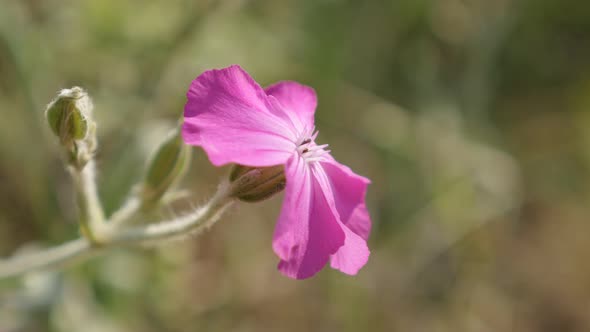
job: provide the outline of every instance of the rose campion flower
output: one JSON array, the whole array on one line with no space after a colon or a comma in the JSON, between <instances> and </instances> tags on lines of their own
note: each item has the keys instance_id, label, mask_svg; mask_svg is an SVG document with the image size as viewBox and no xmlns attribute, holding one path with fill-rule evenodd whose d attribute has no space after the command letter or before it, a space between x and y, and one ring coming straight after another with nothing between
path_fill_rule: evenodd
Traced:
<instances>
[{"instance_id":1,"label":"rose campion flower","mask_svg":"<svg viewBox=\"0 0 590 332\"><path fill-rule=\"evenodd\" d=\"M365 195L369 180L356 174L330 156L327 145L318 145L315 141L318 134L314 125L314 114L317 103L315 91L310 87L291 81L283 81L263 89L239 66L235 65L223 69L206 71L193 81L187 94L182 132L185 143L203 147L213 165L219 166L230 163L254 167L283 165L286 179L285 197L273 239L273 249L280 259L278 269L291 278L304 279L314 275L330 261L331 267L354 276L366 263L370 253L366 243L371 227L370 217L365 205Z\"/></svg>"}]
</instances>

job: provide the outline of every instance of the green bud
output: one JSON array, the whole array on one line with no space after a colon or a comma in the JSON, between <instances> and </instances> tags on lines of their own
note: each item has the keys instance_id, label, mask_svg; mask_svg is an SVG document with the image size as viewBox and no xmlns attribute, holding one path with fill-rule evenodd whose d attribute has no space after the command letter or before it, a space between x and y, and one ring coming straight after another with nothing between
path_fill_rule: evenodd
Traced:
<instances>
[{"instance_id":1,"label":"green bud","mask_svg":"<svg viewBox=\"0 0 590 332\"><path fill-rule=\"evenodd\" d=\"M141 190L142 205L145 207L153 206L160 200L170 187L172 187L184 174L190 162L191 151L190 147L183 142L180 134L180 130L177 129L168 136L156 151L149 164Z\"/></svg>"},{"instance_id":2,"label":"green bud","mask_svg":"<svg viewBox=\"0 0 590 332\"><path fill-rule=\"evenodd\" d=\"M231 185L230 196L234 197L246 202L256 202L264 200L281 191L285 188L286 180L283 166L259 167L258 168L239 165L235 165L230 175L230 181Z\"/></svg>"},{"instance_id":3,"label":"green bud","mask_svg":"<svg viewBox=\"0 0 590 332\"><path fill-rule=\"evenodd\" d=\"M74 88L61 90L55 99L48 105L45 113L48 124L51 130L59 139L66 152L67 160L70 166L81 170L93 156L96 146L96 125L92 118L92 103L87 93L81 87L72 87Z\"/></svg>"},{"instance_id":4,"label":"green bud","mask_svg":"<svg viewBox=\"0 0 590 332\"><path fill-rule=\"evenodd\" d=\"M89 129L91 120L90 118L92 109L92 105L86 92L82 89L78 87L72 87L74 88L61 90L57 97L47 106L46 113L46 117L50 128L55 135L59 138L61 143L67 146L71 145L75 141L86 139Z\"/></svg>"}]
</instances>

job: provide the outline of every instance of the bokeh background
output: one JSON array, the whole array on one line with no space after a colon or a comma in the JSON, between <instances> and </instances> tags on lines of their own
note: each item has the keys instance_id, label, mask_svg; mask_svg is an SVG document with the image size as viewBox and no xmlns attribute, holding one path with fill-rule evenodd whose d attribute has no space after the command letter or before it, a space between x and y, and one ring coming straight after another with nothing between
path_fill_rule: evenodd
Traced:
<instances>
[{"instance_id":1,"label":"bokeh background","mask_svg":"<svg viewBox=\"0 0 590 332\"><path fill-rule=\"evenodd\" d=\"M374 223L369 264L354 278L326 268L311 280L295 281L278 274L270 240L283 196L256 204L239 204L205 235L151 250L118 250L63 270L0 281L0 331L450 331L590 331L590 4L580 0L342 0L240 1L0 0L0 254L5 257L17 251L61 243L78 235L74 194L56 142L44 124L43 109L59 89L79 85L88 90L94 100L100 145L98 156L100 194L108 213L113 213L140 179L150 152L181 115L189 82L206 69L240 63L262 85L289 78L315 87L320 99L316 117L322 143L329 143L335 157L372 180L367 201ZM181 187L192 191L184 203L160 210L161 217L171 217L209 197L228 170L211 166L203 152L195 149L192 166Z\"/></svg>"}]
</instances>

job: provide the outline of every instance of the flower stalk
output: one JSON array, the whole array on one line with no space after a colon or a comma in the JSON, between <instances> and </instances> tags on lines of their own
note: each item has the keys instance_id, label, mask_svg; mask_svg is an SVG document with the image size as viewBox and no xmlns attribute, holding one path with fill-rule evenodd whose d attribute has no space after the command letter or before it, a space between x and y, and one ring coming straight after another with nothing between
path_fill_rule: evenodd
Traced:
<instances>
[{"instance_id":1,"label":"flower stalk","mask_svg":"<svg viewBox=\"0 0 590 332\"><path fill-rule=\"evenodd\" d=\"M105 241L106 234L105 217L98 194L95 178L95 162L91 158L82 169L70 168L70 172L72 176L77 196L77 200L79 211L79 222L81 233L92 243L99 244Z\"/></svg>"},{"instance_id":2,"label":"flower stalk","mask_svg":"<svg viewBox=\"0 0 590 332\"><path fill-rule=\"evenodd\" d=\"M232 203L233 199L228 195L227 184L221 184L216 194L203 206L181 217L151 225L125 228L118 229L107 237L99 244L91 242L88 238L83 237L43 251L15 256L5 260L0 260L0 279L13 277L42 269L58 268L96 255L117 247L135 247L147 244L156 245L180 239L192 234L198 234L212 226Z\"/></svg>"}]
</instances>

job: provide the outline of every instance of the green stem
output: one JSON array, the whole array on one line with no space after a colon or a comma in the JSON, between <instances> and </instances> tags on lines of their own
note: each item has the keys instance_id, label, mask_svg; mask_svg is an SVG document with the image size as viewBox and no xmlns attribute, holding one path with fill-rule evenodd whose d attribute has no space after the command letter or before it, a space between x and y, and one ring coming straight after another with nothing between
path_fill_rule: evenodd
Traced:
<instances>
[{"instance_id":1,"label":"green stem","mask_svg":"<svg viewBox=\"0 0 590 332\"><path fill-rule=\"evenodd\" d=\"M95 161L92 159L80 170L73 167L71 171L77 195L79 210L80 208L80 225L82 233L91 242L97 244L103 242L106 235L105 224L105 218L98 194L95 179Z\"/></svg>"},{"instance_id":2,"label":"green stem","mask_svg":"<svg viewBox=\"0 0 590 332\"><path fill-rule=\"evenodd\" d=\"M173 240L201 232L214 224L225 210L234 202L228 195L228 190L229 186L224 184L219 189L217 193L203 206L184 216L179 217L171 221L166 221L141 227L123 229L119 232L113 234L110 243L117 244L134 244L157 243L160 241L168 241Z\"/></svg>"},{"instance_id":3,"label":"green stem","mask_svg":"<svg viewBox=\"0 0 590 332\"><path fill-rule=\"evenodd\" d=\"M32 271L48 268L56 268L86 256L90 256L94 252L100 249L97 247L92 247L91 243L85 238L80 238L61 245L35 253L19 255L5 260L0 261L0 279L20 275Z\"/></svg>"},{"instance_id":4,"label":"green stem","mask_svg":"<svg viewBox=\"0 0 590 332\"><path fill-rule=\"evenodd\" d=\"M118 230L103 239L101 243L93 242L87 238L80 238L46 250L34 253L20 255L4 260L0 260L0 279L17 276L26 273L43 269L60 267L101 253L113 248L135 246L147 244L157 245L181 238L189 234L197 234L213 225L227 208L232 204L233 200L228 197L227 185L222 185L210 201L202 207L182 217L156 224Z\"/></svg>"}]
</instances>

